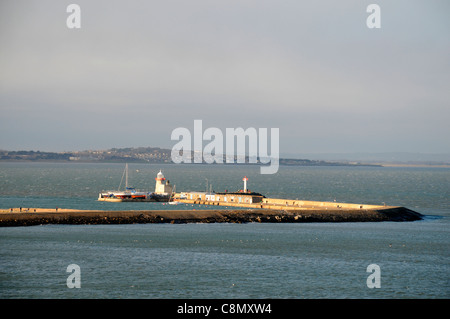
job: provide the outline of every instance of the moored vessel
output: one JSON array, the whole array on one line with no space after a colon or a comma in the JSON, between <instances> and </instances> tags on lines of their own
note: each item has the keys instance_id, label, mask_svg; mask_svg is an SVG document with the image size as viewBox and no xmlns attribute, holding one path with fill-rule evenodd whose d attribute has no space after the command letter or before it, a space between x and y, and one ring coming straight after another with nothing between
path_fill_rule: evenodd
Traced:
<instances>
[{"instance_id":1,"label":"moored vessel","mask_svg":"<svg viewBox=\"0 0 450 319\"><path fill-rule=\"evenodd\" d=\"M161 170L160 171L155 179L156 181L155 192L138 190L133 187L129 187L128 182L128 164L126 164L125 167L121 182L119 185L118 190L103 191L99 193L98 201L119 202L168 202L172 195L172 186L168 180L167 182ZM125 190L120 190L123 180L125 175Z\"/></svg>"}]
</instances>

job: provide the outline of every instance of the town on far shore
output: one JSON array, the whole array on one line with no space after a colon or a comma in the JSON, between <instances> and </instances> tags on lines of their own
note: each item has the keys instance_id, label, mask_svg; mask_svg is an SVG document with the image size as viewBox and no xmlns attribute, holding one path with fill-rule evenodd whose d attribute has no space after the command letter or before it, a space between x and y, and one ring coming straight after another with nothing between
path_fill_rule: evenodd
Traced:
<instances>
[{"instance_id":1,"label":"town on far shore","mask_svg":"<svg viewBox=\"0 0 450 319\"><path fill-rule=\"evenodd\" d=\"M105 150L91 150L77 151L55 152L38 151L30 150L12 151L0 150L0 161L47 161L78 162L87 162L138 163L164 163L169 164L173 163L171 157L171 150L157 147L129 147L127 148L113 148ZM381 166L373 163L364 163L353 161L331 161L303 159L285 158L280 158L279 165L310 166ZM193 151L191 155L193 159ZM234 164L237 164L236 159ZM248 157L246 161L248 164Z\"/></svg>"},{"instance_id":2,"label":"town on far shore","mask_svg":"<svg viewBox=\"0 0 450 319\"><path fill-rule=\"evenodd\" d=\"M116 163L164 163L169 164L173 163L171 157L171 150L158 147L128 147L126 148L113 148L105 150L90 150L76 151L54 152L27 150L12 151L0 150L0 162L26 162L30 161L43 162L83 162ZM399 166L422 167L450 167L450 161L438 160L431 160L427 159L406 161L402 160L326 160L309 159L288 158L279 158L279 165L304 166ZM233 165L233 163L227 163L227 165ZM236 159L234 164L238 164ZM191 155L193 159L193 151Z\"/></svg>"}]
</instances>

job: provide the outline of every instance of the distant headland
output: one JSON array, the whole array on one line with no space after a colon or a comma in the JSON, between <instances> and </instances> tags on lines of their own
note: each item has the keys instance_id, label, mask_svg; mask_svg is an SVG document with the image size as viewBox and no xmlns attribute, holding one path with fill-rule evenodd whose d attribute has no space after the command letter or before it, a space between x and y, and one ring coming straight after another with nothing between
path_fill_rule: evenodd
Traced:
<instances>
[{"instance_id":1,"label":"distant headland","mask_svg":"<svg viewBox=\"0 0 450 319\"><path fill-rule=\"evenodd\" d=\"M12 151L4 150L0 150L0 162L72 162L95 163L144 163L169 164L173 163L171 159L171 150L158 147L128 147L124 148L114 148L103 150L93 150L54 152L27 150ZM279 165L290 166L347 166L356 167L360 166L389 167L450 167L450 154L395 153L355 153L343 154L326 153L322 154L305 154L303 159L293 155L283 156L279 159ZM224 165L241 165L236 163L228 163Z\"/></svg>"},{"instance_id":2,"label":"distant headland","mask_svg":"<svg viewBox=\"0 0 450 319\"><path fill-rule=\"evenodd\" d=\"M12 151L0 150L0 161L29 162L57 162L112 163L162 163L169 164L173 163L171 159L171 150L157 147L141 147L133 148L113 148L105 150L91 150L63 152L27 151ZM378 164L344 161L332 161L286 158L280 158L279 165L300 166L382 166ZM241 165L236 163L226 164L227 165ZM248 159L245 161L248 163Z\"/></svg>"}]
</instances>

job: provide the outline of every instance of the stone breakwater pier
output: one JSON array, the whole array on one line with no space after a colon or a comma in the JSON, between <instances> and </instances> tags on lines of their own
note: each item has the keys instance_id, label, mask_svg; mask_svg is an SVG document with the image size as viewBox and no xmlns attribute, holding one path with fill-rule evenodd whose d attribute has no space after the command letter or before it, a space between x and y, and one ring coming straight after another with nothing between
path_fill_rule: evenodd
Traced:
<instances>
[{"instance_id":1,"label":"stone breakwater pier","mask_svg":"<svg viewBox=\"0 0 450 319\"><path fill-rule=\"evenodd\" d=\"M147 223L170 223L174 224L193 223L247 223L251 222L266 223L296 223L319 222L369 222L392 221L413 221L422 219L422 215L418 213L403 207L389 207L377 206L377 208L360 208L356 209L348 208L321 209L317 208L299 209L287 209L245 209L241 208L231 209L199 210L139 210L117 211L89 210L31 208L26 211L19 212L19 209L7 210L0 211L0 227L15 226L26 226L50 224L124 224Z\"/></svg>"}]
</instances>

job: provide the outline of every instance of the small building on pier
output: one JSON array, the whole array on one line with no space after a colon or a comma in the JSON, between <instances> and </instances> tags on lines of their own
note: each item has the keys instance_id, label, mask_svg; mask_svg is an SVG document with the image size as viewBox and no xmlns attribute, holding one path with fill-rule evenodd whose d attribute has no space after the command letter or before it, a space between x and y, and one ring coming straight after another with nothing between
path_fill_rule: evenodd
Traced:
<instances>
[{"instance_id":1,"label":"small building on pier","mask_svg":"<svg viewBox=\"0 0 450 319\"><path fill-rule=\"evenodd\" d=\"M240 192L223 192L219 193L205 192L183 192L177 195L176 198L189 200L209 202L230 203L247 203L249 204L262 202L264 196L261 194L253 192L246 192L248 193Z\"/></svg>"},{"instance_id":2,"label":"small building on pier","mask_svg":"<svg viewBox=\"0 0 450 319\"><path fill-rule=\"evenodd\" d=\"M247 204L260 203L266 197L261 194L247 190L247 184L248 178L246 177L243 179L244 183L244 189L236 192L197 192L183 192L176 195L176 199L183 199L187 200L207 202L224 203L243 203Z\"/></svg>"}]
</instances>

